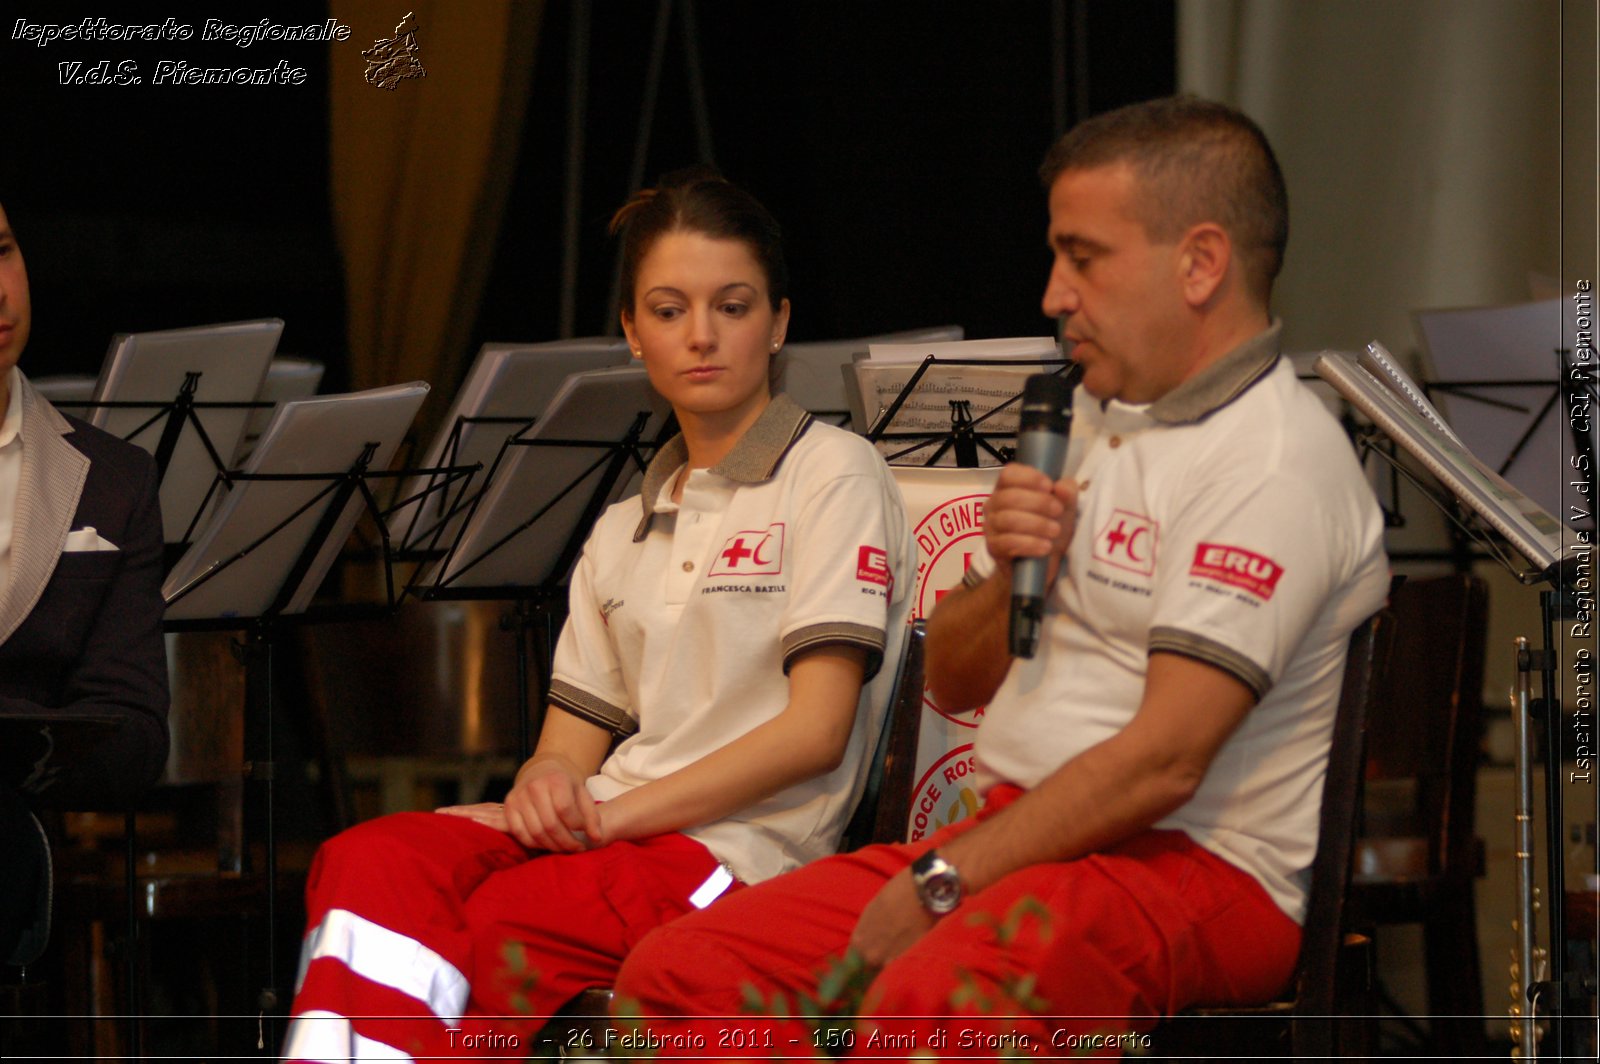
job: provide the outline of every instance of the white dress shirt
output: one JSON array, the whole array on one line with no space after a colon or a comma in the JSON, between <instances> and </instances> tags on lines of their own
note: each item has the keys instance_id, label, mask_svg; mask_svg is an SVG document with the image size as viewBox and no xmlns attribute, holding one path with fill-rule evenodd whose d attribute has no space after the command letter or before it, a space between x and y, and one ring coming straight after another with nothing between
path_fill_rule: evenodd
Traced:
<instances>
[{"instance_id":1,"label":"white dress shirt","mask_svg":"<svg viewBox=\"0 0 1600 1064\"><path fill-rule=\"evenodd\" d=\"M11 564L11 548L22 458L22 440L20 434L22 420L20 371L14 366L8 371L9 401L0 424L0 598L4 595L9 579Z\"/></svg>"}]
</instances>

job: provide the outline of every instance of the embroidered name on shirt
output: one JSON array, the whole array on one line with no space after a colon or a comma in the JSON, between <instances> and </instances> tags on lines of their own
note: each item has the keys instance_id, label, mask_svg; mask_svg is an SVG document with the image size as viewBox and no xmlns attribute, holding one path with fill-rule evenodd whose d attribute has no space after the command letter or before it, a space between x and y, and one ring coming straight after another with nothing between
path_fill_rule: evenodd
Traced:
<instances>
[{"instance_id":1,"label":"embroidered name on shirt","mask_svg":"<svg viewBox=\"0 0 1600 1064\"><path fill-rule=\"evenodd\" d=\"M599 612L603 623L609 626L609 616L624 605L623 601L612 598L608 598L599 608Z\"/></svg>"},{"instance_id":2,"label":"embroidered name on shirt","mask_svg":"<svg viewBox=\"0 0 1600 1064\"><path fill-rule=\"evenodd\" d=\"M1238 588L1264 601L1270 600L1284 569L1273 560L1263 555L1228 545L1201 543L1197 547L1190 575Z\"/></svg>"},{"instance_id":3,"label":"embroidered name on shirt","mask_svg":"<svg viewBox=\"0 0 1600 1064\"><path fill-rule=\"evenodd\" d=\"M1154 573L1159 524L1150 518L1117 508L1096 535L1092 556L1097 560L1122 569L1148 576Z\"/></svg>"},{"instance_id":4,"label":"embroidered name on shirt","mask_svg":"<svg viewBox=\"0 0 1600 1064\"><path fill-rule=\"evenodd\" d=\"M745 530L731 535L718 552L708 573L708 577L727 576L774 575L782 572L785 523L778 522L763 530Z\"/></svg>"}]
</instances>

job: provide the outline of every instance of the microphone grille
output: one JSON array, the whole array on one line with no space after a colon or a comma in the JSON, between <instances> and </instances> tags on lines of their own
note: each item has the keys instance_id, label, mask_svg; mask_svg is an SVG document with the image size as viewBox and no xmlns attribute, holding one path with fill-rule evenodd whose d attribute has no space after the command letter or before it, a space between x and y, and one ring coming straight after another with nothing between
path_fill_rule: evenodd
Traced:
<instances>
[{"instance_id":1,"label":"microphone grille","mask_svg":"<svg viewBox=\"0 0 1600 1064\"><path fill-rule=\"evenodd\" d=\"M1023 392L1019 431L1042 429L1048 431L1065 431L1070 417L1074 380L1069 380L1068 375L1047 373L1028 376Z\"/></svg>"}]
</instances>

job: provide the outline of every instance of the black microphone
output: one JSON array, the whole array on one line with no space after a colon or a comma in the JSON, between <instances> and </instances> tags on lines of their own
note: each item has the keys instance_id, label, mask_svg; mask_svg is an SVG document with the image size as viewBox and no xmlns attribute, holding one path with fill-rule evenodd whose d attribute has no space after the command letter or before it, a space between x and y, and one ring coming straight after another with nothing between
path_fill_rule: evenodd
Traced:
<instances>
[{"instance_id":1,"label":"black microphone","mask_svg":"<svg viewBox=\"0 0 1600 1064\"><path fill-rule=\"evenodd\" d=\"M1071 367L1065 375L1035 374L1027 379L1023 393L1016 461L1046 474L1053 481L1059 479L1064 468L1072 411L1072 393L1078 374L1077 367ZM1012 587L1009 627L1009 649L1013 657L1031 659L1037 648L1044 610L1048 561L1044 556L1016 559L1012 566Z\"/></svg>"}]
</instances>

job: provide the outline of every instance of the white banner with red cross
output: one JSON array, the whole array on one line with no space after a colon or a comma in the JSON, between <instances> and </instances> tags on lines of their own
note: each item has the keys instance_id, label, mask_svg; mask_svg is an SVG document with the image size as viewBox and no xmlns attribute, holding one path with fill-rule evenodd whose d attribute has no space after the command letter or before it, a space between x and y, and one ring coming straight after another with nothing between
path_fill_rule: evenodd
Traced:
<instances>
[{"instance_id":1,"label":"white banner with red cross","mask_svg":"<svg viewBox=\"0 0 1600 1064\"><path fill-rule=\"evenodd\" d=\"M911 617L929 617L941 596L958 587L974 556L982 553L984 510L1000 469L891 467L905 501L917 548L917 566ZM972 740L983 708L960 713L945 710L925 691L912 804L907 837L912 842L977 811L979 798L972 786Z\"/></svg>"}]
</instances>

